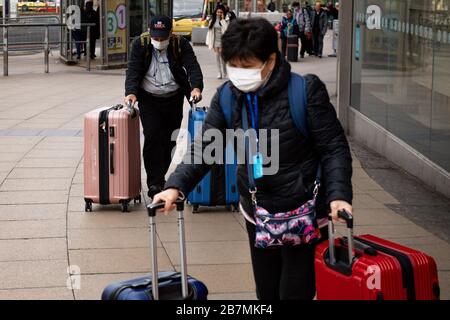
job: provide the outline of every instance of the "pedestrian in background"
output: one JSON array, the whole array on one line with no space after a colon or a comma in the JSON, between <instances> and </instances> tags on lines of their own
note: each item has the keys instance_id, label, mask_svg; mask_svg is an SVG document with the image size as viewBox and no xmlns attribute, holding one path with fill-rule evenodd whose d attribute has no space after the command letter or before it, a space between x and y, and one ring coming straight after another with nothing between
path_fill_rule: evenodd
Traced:
<instances>
[{"instance_id":1,"label":"pedestrian in background","mask_svg":"<svg viewBox=\"0 0 450 320\"><path fill-rule=\"evenodd\" d=\"M336 7L334 6L333 1L329 1L327 7L327 12L330 29L333 29L333 21L338 19L338 11Z\"/></svg>"},{"instance_id":2,"label":"pedestrian in background","mask_svg":"<svg viewBox=\"0 0 450 320\"><path fill-rule=\"evenodd\" d=\"M227 76L226 68L221 55L222 49L222 35L224 34L228 27L229 22L225 18L226 10L224 6L220 5L216 7L209 25L209 28L206 39L206 44L210 50L214 51L216 55L216 59L218 71L218 79L226 78Z\"/></svg>"},{"instance_id":3,"label":"pedestrian in background","mask_svg":"<svg viewBox=\"0 0 450 320\"><path fill-rule=\"evenodd\" d=\"M85 12L83 3L80 3L80 13L81 15L80 20L81 26L78 28L75 26L73 30L71 32L72 38L75 43L76 53L76 59L79 60L81 59L81 54L84 50L86 56L85 45L84 41L86 41L85 27L82 25L87 22L86 21Z\"/></svg>"},{"instance_id":4,"label":"pedestrian in background","mask_svg":"<svg viewBox=\"0 0 450 320\"><path fill-rule=\"evenodd\" d=\"M294 10L289 9L286 14L282 19L280 32L280 36L282 41L282 51L283 57L286 57L287 49L287 40L290 35L295 35L300 36L299 27L297 21L294 16L293 11Z\"/></svg>"},{"instance_id":5,"label":"pedestrian in background","mask_svg":"<svg viewBox=\"0 0 450 320\"><path fill-rule=\"evenodd\" d=\"M293 2L292 7L293 5L294 11L294 16L299 26L299 30L301 43L300 57L303 59L306 51L310 56L311 54L310 39L312 39L312 32L311 25L310 16L306 9L301 7L300 2Z\"/></svg>"},{"instance_id":6,"label":"pedestrian in background","mask_svg":"<svg viewBox=\"0 0 450 320\"><path fill-rule=\"evenodd\" d=\"M172 138L173 133L180 128L183 115L183 106L184 98L201 101L203 86L203 77L201 69L191 45L187 39L172 34L172 19L166 16L155 16L150 20L149 30L133 41L126 75L124 104L139 102L140 115L145 139L143 150L144 163L147 176L148 196L151 198L162 190L165 183L165 176L172 160L172 152L177 144Z\"/></svg>"},{"instance_id":7,"label":"pedestrian in background","mask_svg":"<svg viewBox=\"0 0 450 320\"><path fill-rule=\"evenodd\" d=\"M312 26L313 38L313 48L314 54L320 58L322 58L323 52L323 46L324 38L326 34L328 27L328 18L326 12L322 9L322 5L320 1L316 2L314 13L313 11L312 16L311 22Z\"/></svg>"},{"instance_id":8,"label":"pedestrian in background","mask_svg":"<svg viewBox=\"0 0 450 320\"><path fill-rule=\"evenodd\" d=\"M227 22L229 23L233 21L237 18L236 14L230 8L227 4L225 4L223 5L226 11L225 17L226 16L225 20L229 21Z\"/></svg>"},{"instance_id":9,"label":"pedestrian in background","mask_svg":"<svg viewBox=\"0 0 450 320\"><path fill-rule=\"evenodd\" d=\"M270 1L267 7L268 11L273 12L277 11L276 10L276 4L271 0Z\"/></svg>"},{"instance_id":10,"label":"pedestrian in background","mask_svg":"<svg viewBox=\"0 0 450 320\"><path fill-rule=\"evenodd\" d=\"M89 54L91 59L95 59L96 57L95 53L96 47L96 40L100 38L100 30L99 26L100 22L99 20L99 16L96 10L94 10L93 5L93 1L87 1L85 5L86 5L85 14L85 19L86 23L92 24L94 25L90 27L90 36L88 40L90 45L90 50Z\"/></svg>"}]
</instances>

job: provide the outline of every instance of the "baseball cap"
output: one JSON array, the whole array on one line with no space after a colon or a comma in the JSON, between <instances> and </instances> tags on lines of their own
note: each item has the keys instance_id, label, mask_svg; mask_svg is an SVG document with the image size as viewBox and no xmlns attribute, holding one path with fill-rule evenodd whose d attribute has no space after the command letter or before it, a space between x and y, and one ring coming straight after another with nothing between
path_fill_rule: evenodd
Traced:
<instances>
[{"instance_id":1,"label":"baseball cap","mask_svg":"<svg viewBox=\"0 0 450 320\"><path fill-rule=\"evenodd\" d=\"M172 29L172 21L169 17L162 15L158 16L156 16L151 18L150 23L150 36L155 37L161 37L165 38L170 36L170 32Z\"/></svg>"}]
</instances>

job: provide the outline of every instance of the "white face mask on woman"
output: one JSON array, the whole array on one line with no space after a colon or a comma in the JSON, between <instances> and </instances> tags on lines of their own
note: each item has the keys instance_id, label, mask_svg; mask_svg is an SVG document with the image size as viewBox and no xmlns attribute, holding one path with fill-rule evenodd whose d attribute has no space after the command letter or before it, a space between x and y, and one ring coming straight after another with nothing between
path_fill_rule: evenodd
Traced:
<instances>
[{"instance_id":1,"label":"white face mask on woman","mask_svg":"<svg viewBox=\"0 0 450 320\"><path fill-rule=\"evenodd\" d=\"M151 43L154 48L158 50L166 50L169 45L169 39L162 41L157 41L153 39L151 39Z\"/></svg>"},{"instance_id":2,"label":"white face mask on woman","mask_svg":"<svg viewBox=\"0 0 450 320\"><path fill-rule=\"evenodd\" d=\"M271 75L271 71L264 79L262 76L262 72L265 67L267 62L260 68L252 69L244 68L240 68L232 67L228 65L226 66L229 77L234 86L241 91L245 93L258 91L257 90L266 84Z\"/></svg>"}]
</instances>

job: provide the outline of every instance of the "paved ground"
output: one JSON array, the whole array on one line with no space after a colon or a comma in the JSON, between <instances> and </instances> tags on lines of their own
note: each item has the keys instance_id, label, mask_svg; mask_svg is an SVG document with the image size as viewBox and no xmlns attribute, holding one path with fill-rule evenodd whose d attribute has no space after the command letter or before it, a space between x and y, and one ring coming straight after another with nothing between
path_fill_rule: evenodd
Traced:
<instances>
[{"instance_id":1,"label":"paved ground","mask_svg":"<svg viewBox=\"0 0 450 320\"><path fill-rule=\"evenodd\" d=\"M62 66L54 54L50 74L43 74L42 56L11 57L10 78L0 78L0 299L99 299L102 289L110 282L142 275L149 271L148 238L147 219L143 205L134 206L131 213L122 214L118 207L96 208L93 214L84 214L83 187L83 140L82 136L83 114L94 108L116 104L122 100L124 71L93 72L87 73L83 68ZM384 182L389 175L405 177L404 173L392 166L383 174L374 175L374 166L370 166L371 153L354 143L354 173L356 233L372 233L425 251L434 256L438 262L443 298L450 298L450 247L447 239L448 229L423 228L422 219L412 218L397 208L405 208L403 198ZM212 299L255 299L247 239L242 216L218 210L194 215L187 211L187 232L189 273L207 283ZM177 246L175 217L158 217L159 260L161 269L177 269L179 264ZM308 58L301 63L294 64L294 69L302 73L314 72L324 79L330 91L335 92L336 60L332 58L318 59ZM206 77L205 101L209 101L220 83L217 79L213 55L204 47L195 47ZM414 195L425 194L426 199L439 199L444 209L443 214L448 214L447 201L423 188ZM70 265L73 273L81 272L81 278L73 277L82 289L67 286L67 269Z\"/></svg>"}]
</instances>

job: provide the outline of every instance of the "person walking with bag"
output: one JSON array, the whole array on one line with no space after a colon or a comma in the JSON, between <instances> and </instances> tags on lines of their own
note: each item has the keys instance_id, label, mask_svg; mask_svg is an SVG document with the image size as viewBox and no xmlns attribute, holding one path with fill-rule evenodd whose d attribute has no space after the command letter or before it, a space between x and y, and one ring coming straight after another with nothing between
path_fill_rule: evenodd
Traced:
<instances>
[{"instance_id":1,"label":"person walking with bag","mask_svg":"<svg viewBox=\"0 0 450 320\"><path fill-rule=\"evenodd\" d=\"M290 35L295 35L300 36L299 26L298 25L297 21L294 16L293 11L294 10L288 10L286 14L287 15L283 17L281 24L280 35L282 42L282 51L283 57L286 57L287 49L287 40Z\"/></svg>"},{"instance_id":2,"label":"person walking with bag","mask_svg":"<svg viewBox=\"0 0 450 320\"><path fill-rule=\"evenodd\" d=\"M324 38L326 34L328 27L328 19L327 14L322 8L321 2L316 2L315 9L311 17L311 22L313 34L313 50L316 56L322 59L323 53L323 46Z\"/></svg>"},{"instance_id":3,"label":"person walking with bag","mask_svg":"<svg viewBox=\"0 0 450 320\"><path fill-rule=\"evenodd\" d=\"M310 45L309 44L311 38L312 40L312 34L310 16L306 9L301 7L300 2L293 2L294 15L299 26L301 45L300 56L303 60L306 51L310 55L312 54Z\"/></svg>"},{"instance_id":4,"label":"person walking with bag","mask_svg":"<svg viewBox=\"0 0 450 320\"><path fill-rule=\"evenodd\" d=\"M172 139L172 133L180 128L183 115L183 104L184 98L200 101L202 97L203 83L202 71L192 48L188 40L172 34L172 19L166 16L154 16L150 22L150 31L144 33L138 38L133 41L131 53L128 63L125 85L124 104L139 102L140 115L145 138L143 150L144 163L147 176L148 196L151 198L162 190L165 183L165 176L172 159L172 152L176 144Z\"/></svg>"},{"instance_id":5,"label":"person walking with bag","mask_svg":"<svg viewBox=\"0 0 450 320\"><path fill-rule=\"evenodd\" d=\"M269 134L259 135L259 140L249 134L244 143L238 143L238 156L244 149L245 161L239 163L237 172L240 197L240 210L246 220L257 298L264 300L312 300L315 295L315 282L314 259L315 245L319 240L327 237L325 230L319 228L326 226L329 212L334 220L338 220L338 212L344 210L352 214L352 159L348 143L324 84L317 76L309 75L302 77L291 72L291 66L278 51L278 36L272 25L263 18L239 19L231 25L222 38L228 45L221 51L228 70L230 80L220 87L212 100L203 129L204 134L211 129L220 130L224 136L227 129L241 130L254 129L257 133L266 129L272 136L272 130L278 130L279 162L278 170L272 175L267 174L264 165L264 155L257 151L261 145L268 146ZM205 163L197 164L184 160L169 178L162 193L155 195L154 203L165 202L165 213L172 211L176 199L183 199L210 170L211 165ZM185 160L192 159L197 150L205 150L209 143L199 135L185 156ZM272 154L273 147L268 147L267 154Z\"/></svg>"},{"instance_id":6,"label":"person walking with bag","mask_svg":"<svg viewBox=\"0 0 450 320\"><path fill-rule=\"evenodd\" d=\"M217 66L218 70L218 79L226 78L227 74L224 62L221 55L222 49L222 36L228 28L229 22L226 18L226 10L224 6L220 5L215 9L209 25L209 28L206 39L206 44L210 50L214 51L216 55Z\"/></svg>"}]
</instances>

